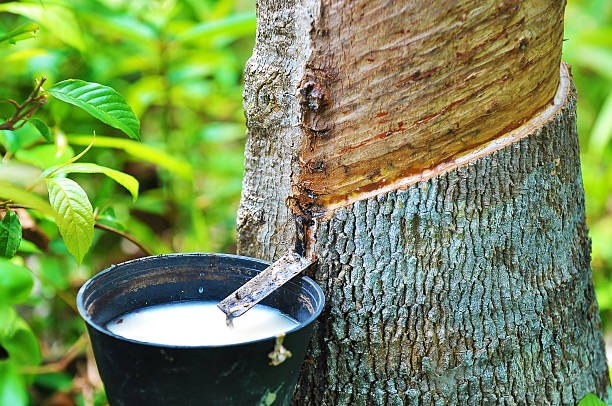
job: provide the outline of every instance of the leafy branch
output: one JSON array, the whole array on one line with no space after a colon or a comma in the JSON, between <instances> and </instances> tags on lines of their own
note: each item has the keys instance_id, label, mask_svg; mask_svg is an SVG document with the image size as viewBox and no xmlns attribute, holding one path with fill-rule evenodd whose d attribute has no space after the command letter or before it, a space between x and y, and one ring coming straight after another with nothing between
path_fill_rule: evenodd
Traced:
<instances>
[{"instance_id":1,"label":"leafy branch","mask_svg":"<svg viewBox=\"0 0 612 406\"><path fill-rule=\"evenodd\" d=\"M11 103L15 108L15 112L11 118L0 124L0 130L16 130L24 126L28 119L32 117L35 112L47 101L47 96L42 88L43 83L47 80L44 77L36 81L36 86L25 101L21 104L11 99L1 101Z\"/></svg>"},{"instance_id":2,"label":"leafy branch","mask_svg":"<svg viewBox=\"0 0 612 406\"><path fill-rule=\"evenodd\" d=\"M49 168L43 172L36 182L24 190L10 184L2 190L2 198L9 200L0 201L0 207L9 208L15 205L38 209L42 208L45 213L54 218L67 249L76 259L79 264L92 244L94 229L96 225L92 207L86 193L79 184L65 176L72 173L98 173L106 175L127 189L135 200L138 194L138 182L134 177L119 171L92 163L76 163L93 145L96 133L88 146L81 153L60 165ZM11 118L0 124L0 130L16 130L30 121L48 142L51 137L48 127L42 121L31 118L39 107L44 104L49 96L78 107L104 123L120 130L133 139L140 140L140 122L123 97L112 88L95 83L72 79L65 80L46 90L42 88L45 78L36 81L36 87L24 102L20 104L13 100L4 100L15 107L15 112ZM40 202L40 198L32 193L33 188L42 180L46 181L50 205ZM149 250L129 235L111 227L98 224L98 227L120 235L136 244L146 253L150 254ZM9 253L13 253L13 242ZM5 161L10 154L4 156Z\"/></svg>"}]
</instances>

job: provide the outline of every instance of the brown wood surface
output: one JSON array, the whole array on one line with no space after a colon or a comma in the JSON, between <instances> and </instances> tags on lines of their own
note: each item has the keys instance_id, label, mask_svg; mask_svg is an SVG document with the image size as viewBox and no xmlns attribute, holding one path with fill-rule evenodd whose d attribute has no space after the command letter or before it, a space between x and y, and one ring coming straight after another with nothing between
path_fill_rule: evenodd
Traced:
<instances>
[{"instance_id":1,"label":"brown wood surface","mask_svg":"<svg viewBox=\"0 0 612 406\"><path fill-rule=\"evenodd\" d=\"M551 105L559 84L559 71L563 34L564 1L537 0L485 1L399 1L344 0L323 3L312 16L309 57L297 92L301 108L301 144L298 157L300 170L293 173L293 196L315 216L383 191L421 180L423 173L437 174L437 169L450 164L519 127Z\"/></svg>"}]
</instances>

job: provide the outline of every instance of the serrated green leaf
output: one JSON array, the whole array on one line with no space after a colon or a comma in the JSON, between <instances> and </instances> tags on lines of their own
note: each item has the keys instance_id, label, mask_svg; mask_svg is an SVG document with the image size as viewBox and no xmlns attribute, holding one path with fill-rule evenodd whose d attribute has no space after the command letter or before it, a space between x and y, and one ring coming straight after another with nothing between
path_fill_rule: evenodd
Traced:
<instances>
[{"instance_id":1,"label":"serrated green leaf","mask_svg":"<svg viewBox=\"0 0 612 406\"><path fill-rule=\"evenodd\" d=\"M18 216L13 210L8 210L0 223L0 256L8 258L12 258L15 254L20 244L22 236L22 230L20 221Z\"/></svg>"},{"instance_id":2,"label":"serrated green leaf","mask_svg":"<svg viewBox=\"0 0 612 406\"><path fill-rule=\"evenodd\" d=\"M79 264L91 245L93 237L94 225L93 209L85 192L77 183L67 178L50 177L46 180L49 193L49 200L53 209L56 214L56 220L58 227L68 251L74 256Z\"/></svg>"},{"instance_id":3,"label":"serrated green leaf","mask_svg":"<svg viewBox=\"0 0 612 406\"><path fill-rule=\"evenodd\" d=\"M53 176L74 173L100 173L104 174L126 188L133 196L134 200L137 198L139 185L138 181L132 176L116 170L106 167L91 163L74 163L59 167L59 169L50 168L44 172L49 173L53 172Z\"/></svg>"},{"instance_id":4,"label":"serrated green leaf","mask_svg":"<svg viewBox=\"0 0 612 406\"><path fill-rule=\"evenodd\" d=\"M0 198L7 200L11 200L16 203L21 204L29 208L36 210L42 214L51 217L55 218L55 213L49 203L34 193L26 191L24 188L7 182L0 182Z\"/></svg>"},{"instance_id":5,"label":"serrated green leaf","mask_svg":"<svg viewBox=\"0 0 612 406\"><path fill-rule=\"evenodd\" d=\"M157 148L145 144L139 143L126 139L111 137L96 136L96 148L112 148L121 149L132 156L141 160L153 163L170 171L187 180L192 180L193 172L191 165L186 161L173 156ZM89 145L93 137L86 135L69 135L68 142L75 145Z\"/></svg>"},{"instance_id":6,"label":"serrated green leaf","mask_svg":"<svg viewBox=\"0 0 612 406\"><path fill-rule=\"evenodd\" d=\"M39 131L42 137L48 142L52 141L52 136L51 132L49 128L45 123L38 119L33 118L35 119L30 119L29 122L33 124L35 128Z\"/></svg>"},{"instance_id":7,"label":"serrated green leaf","mask_svg":"<svg viewBox=\"0 0 612 406\"><path fill-rule=\"evenodd\" d=\"M86 82L81 80L70 79L60 82L46 91L48 93L58 99L81 108L96 118L105 123L122 131L130 137L140 141L140 125L139 121L132 110L123 97L112 88L95 83Z\"/></svg>"},{"instance_id":8,"label":"serrated green leaf","mask_svg":"<svg viewBox=\"0 0 612 406\"><path fill-rule=\"evenodd\" d=\"M20 303L27 299L33 286L33 279L30 270L22 266L13 263L3 258L0 258L0 303Z\"/></svg>"},{"instance_id":9,"label":"serrated green leaf","mask_svg":"<svg viewBox=\"0 0 612 406\"><path fill-rule=\"evenodd\" d=\"M46 30L50 32L66 43L82 51L85 49L80 29L74 14L67 8L57 4L53 4L38 2L34 3L16 2L0 3L0 11L21 15L37 22Z\"/></svg>"},{"instance_id":10,"label":"serrated green leaf","mask_svg":"<svg viewBox=\"0 0 612 406\"><path fill-rule=\"evenodd\" d=\"M602 401L594 394L589 394L587 395L581 399L577 406L605 406L606 404Z\"/></svg>"}]
</instances>

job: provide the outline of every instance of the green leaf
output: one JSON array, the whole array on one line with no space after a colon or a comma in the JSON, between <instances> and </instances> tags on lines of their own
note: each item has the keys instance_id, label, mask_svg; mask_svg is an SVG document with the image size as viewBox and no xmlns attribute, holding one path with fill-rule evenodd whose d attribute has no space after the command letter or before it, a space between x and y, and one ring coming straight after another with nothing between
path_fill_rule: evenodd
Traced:
<instances>
[{"instance_id":1,"label":"green leaf","mask_svg":"<svg viewBox=\"0 0 612 406\"><path fill-rule=\"evenodd\" d=\"M26 240L22 238L18 249L19 252L33 254L39 254L43 252L35 245L35 244L30 241Z\"/></svg>"},{"instance_id":2,"label":"green leaf","mask_svg":"<svg viewBox=\"0 0 612 406\"><path fill-rule=\"evenodd\" d=\"M48 373L40 374L36 375L34 383L39 386L50 389L54 391L69 391L72 386L72 376L67 373L63 372L57 372L55 373Z\"/></svg>"},{"instance_id":3,"label":"green leaf","mask_svg":"<svg viewBox=\"0 0 612 406\"><path fill-rule=\"evenodd\" d=\"M52 136L51 132L49 128L45 123L38 119L33 118L35 119L30 119L29 122L33 124L40 133L43 138L48 142L52 141Z\"/></svg>"},{"instance_id":4,"label":"green leaf","mask_svg":"<svg viewBox=\"0 0 612 406\"><path fill-rule=\"evenodd\" d=\"M126 231L127 229L125 225L117 220L113 207L109 207L104 210L100 213L96 219L98 223L111 227L120 231Z\"/></svg>"},{"instance_id":5,"label":"green leaf","mask_svg":"<svg viewBox=\"0 0 612 406\"><path fill-rule=\"evenodd\" d=\"M3 303L0 307L0 338L5 336L9 334L13 326L15 321L18 316L16 312L13 307Z\"/></svg>"},{"instance_id":6,"label":"green leaf","mask_svg":"<svg viewBox=\"0 0 612 406\"><path fill-rule=\"evenodd\" d=\"M138 181L132 176L116 170L106 167L91 163L73 163L64 166L60 166L59 169L50 168L44 173L49 173L53 172L53 176L74 173L100 173L104 174L126 188L133 196L134 200L137 198L139 185Z\"/></svg>"},{"instance_id":7,"label":"green leaf","mask_svg":"<svg viewBox=\"0 0 612 406\"><path fill-rule=\"evenodd\" d=\"M56 213L56 219L58 227L68 250L76 259L79 265L91 245L93 237L94 225L93 209L85 192L77 183L67 178L52 177L47 179L47 184L49 192L49 200L53 209Z\"/></svg>"},{"instance_id":8,"label":"green leaf","mask_svg":"<svg viewBox=\"0 0 612 406\"><path fill-rule=\"evenodd\" d=\"M187 180L192 180L192 168L189 163L173 156L159 149L150 146L125 139L110 137L106 137L96 136L96 148L103 147L121 149L127 153L141 160L153 163L170 171ZM87 135L69 135L68 142L75 145L88 145L91 141L92 137Z\"/></svg>"},{"instance_id":9,"label":"green leaf","mask_svg":"<svg viewBox=\"0 0 612 406\"><path fill-rule=\"evenodd\" d=\"M22 236L22 228L17 214L13 211L9 209L0 223L0 256L10 258L14 256L20 244Z\"/></svg>"},{"instance_id":10,"label":"green leaf","mask_svg":"<svg viewBox=\"0 0 612 406\"><path fill-rule=\"evenodd\" d=\"M586 396L581 399L577 406L606 406L606 404L602 401L594 394L587 394Z\"/></svg>"},{"instance_id":11,"label":"green leaf","mask_svg":"<svg viewBox=\"0 0 612 406\"><path fill-rule=\"evenodd\" d=\"M70 271L66 266L65 258L60 258L53 256L45 256L40 258L40 271L42 278L47 286L51 286L55 290L67 290L70 286Z\"/></svg>"},{"instance_id":12,"label":"green leaf","mask_svg":"<svg viewBox=\"0 0 612 406\"><path fill-rule=\"evenodd\" d=\"M16 362L23 365L36 365L40 363L41 357L38 341L36 337L30 328L23 319L18 318L13 333L3 345L8 352L10 357Z\"/></svg>"},{"instance_id":13,"label":"green leaf","mask_svg":"<svg viewBox=\"0 0 612 406\"><path fill-rule=\"evenodd\" d=\"M81 108L96 118L105 123L122 131L130 137L140 141L140 125L139 121L132 110L123 97L112 88L95 83L86 82L81 80L70 79L60 82L46 91L56 98Z\"/></svg>"},{"instance_id":14,"label":"green leaf","mask_svg":"<svg viewBox=\"0 0 612 406\"><path fill-rule=\"evenodd\" d=\"M0 130L0 141L5 147L7 151L14 153L21 149L26 148L38 142L40 135L37 129L30 123L26 123L24 126L16 130Z\"/></svg>"},{"instance_id":15,"label":"green leaf","mask_svg":"<svg viewBox=\"0 0 612 406\"><path fill-rule=\"evenodd\" d=\"M13 263L3 258L0 258L0 303L21 303L27 299L33 286L33 279L30 270L22 266Z\"/></svg>"},{"instance_id":16,"label":"green leaf","mask_svg":"<svg viewBox=\"0 0 612 406\"><path fill-rule=\"evenodd\" d=\"M0 198L7 200L11 200L16 203L23 205L38 211L42 214L51 217L55 218L55 213L49 204L43 199L34 193L26 191L25 189L7 182L0 182Z\"/></svg>"},{"instance_id":17,"label":"green leaf","mask_svg":"<svg viewBox=\"0 0 612 406\"><path fill-rule=\"evenodd\" d=\"M82 51L85 49L80 29L74 14L67 8L57 4L52 4L39 2L35 3L17 2L0 3L0 11L21 15L37 22L46 30L50 32L66 43Z\"/></svg>"},{"instance_id":18,"label":"green leaf","mask_svg":"<svg viewBox=\"0 0 612 406\"><path fill-rule=\"evenodd\" d=\"M27 23L16 28L12 30L7 33L0 34L0 44L7 43L14 44L18 41L35 37L36 32L39 28L37 24L33 23Z\"/></svg>"},{"instance_id":19,"label":"green leaf","mask_svg":"<svg viewBox=\"0 0 612 406\"><path fill-rule=\"evenodd\" d=\"M13 308L8 307L10 324L4 326L0 334L0 343L9 354L9 361L18 365L38 365L41 360L40 348L36 337L26 322L20 317L16 313Z\"/></svg>"},{"instance_id":20,"label":"green leaf","mask_svg":"<svg viewBox=\"0 0 612 406\"><path fill-rule=\"evenodd\" d=\"M17 368L12 363L0 362L0 405L21 406L27 406L28 402L28 395L24 376L18 373Z\"/></svg>"}]
</instances>

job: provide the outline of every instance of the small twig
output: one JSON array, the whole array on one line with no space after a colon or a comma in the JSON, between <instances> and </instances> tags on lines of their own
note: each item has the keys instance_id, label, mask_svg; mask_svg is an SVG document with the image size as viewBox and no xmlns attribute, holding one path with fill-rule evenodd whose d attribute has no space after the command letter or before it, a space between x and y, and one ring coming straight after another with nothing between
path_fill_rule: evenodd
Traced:
<instances>
[{"instance_id":1,"label":"small twig","mask_svg":"<svg viewBox=\"0 0 612 406\"><path fill-rule=\"evenodd\" d=\"M41 99L41 100L37 102L31 107L27 110L19 115L17 121L22 120L25 118L31 118L31 117L39 107L46 103L46 99ZM24 122L20 124L20 127L24 125L26 121L24 121ZM36 99L34 100L38 100L40 99Z\"/></svg>"},{"instance_id":2,"label":"small twig","mask_svg":"<svg viewBox=\"0 0 612 406\"><path fill-rule=\"evenodd\" d=\"M65 354L60 360L39 366L23 366L20 370L21 373L26 374L34 374L55 373L63 371L70 363L75 358L86 348L88 342L86 334L82 334L74 344L67 350Z\"/></svg>"},{"instance_id":3,"label":"small twig","mask_svg":"<svg viewBox=\"0 0 612 406\"><path fill-rule=\"evenodd\" d=\"M44 77L37 81L36 82L36 86L25 101L23 103L19 104L13 100L2 100L12 104L15 108L15 112L11 118L0 124L0 130L15 130L21 128L26 122L25 118L30 118L37 111L39 107L46 103L47 99L47 95L44 93L39 94L46 79Z\"/></svg>"},{"instance_id":4,"label":"small twig","mask_svg":"<svg viewBox=\"0 0 612 406\"><path fill-rule=\"evenodd\" d=\"M9 202L1 202L0 204L0 208L21 209L31 209L31 207L29 207L17 204L13 204Z\"/></svg>"},{"instance_id":5,"label":"small twig","mask_svg":"<svg viewBox=\"0 0 612 406\"><path fill-rule=\"evenodd\" d=\"M16 109L20 108L19 104L15 101L11 99L2 99L4 100L0 100L0 102L7 102L12 104Z\"/></svg>"},{"instance_id":6,"label":"small twig","mask_svg":"<svg viewBox=\"0 0 612 406\"><path fill-rule=\"evenodd\" d=\"M143 253L148 256L153 255L151 251L144 245L134 237L131 235L111 227L95 222L94 227L100 229L110 232L114 233L128 240L138 246Z\"/></svg>"}]
</instances>

